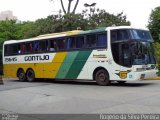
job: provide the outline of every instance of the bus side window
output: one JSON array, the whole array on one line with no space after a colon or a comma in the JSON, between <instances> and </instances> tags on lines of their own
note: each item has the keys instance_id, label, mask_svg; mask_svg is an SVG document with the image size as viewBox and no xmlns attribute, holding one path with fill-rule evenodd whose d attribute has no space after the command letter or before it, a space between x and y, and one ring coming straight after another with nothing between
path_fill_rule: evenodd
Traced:
<instances>
[{"instance_id":1,"label":"bus side window","mask_svg":"<svg viewBox=\"0 0 160 120\"><path fill-rule=\"evenodd\" d=\"M32 53L33 51L33 45L30 41L29 43L26 43L26 52L28 53Z\"/></svg>"},{"instance_id":2,"label":"bus side window","mask_svg":"<svg viewBox=\"0 0 160 120\"><path fill-rule=\"evenodd\" d=\"M97 47L103 47L107 46L107 34L105 33L101 33L103 34L98 34L97 39Z\"/></svg>"},{"instance_id":3,"label":"bus side window","mask_svg":"<svg viewBox=\"0 0 160 120\"><path fill-rule=\"evenodd\" d=\"M74 37L70 37L66 39L66 49L74 49L75 47L75 38Z\"/></svg>"},{"instance_id":4,"label":"bus side window","mask_svg":"<svg viewBox=\"0 0 160 120\"><path fill-rule=\"evenodd\" d=\"M86 38L87 42L86 40L87 44L85 45L88 47L86 48L90 48L94 47L92 48L96 47L96 35L94 34L92 35L87 35L87 40Z\"/></svg>"},{"instance_id":5,"label":"bus side window","mask_svg":"<svg viewBox=\"0 0 160 120\"><path fill-rule=\"evenodd\" d=\"M65 39L58 39L56 40L57 44L58 50L64 50L65 48Z\"/></svg>"},{"instance_id":6,"label":"bus side window","mask_svg":"<svg viewBox=\"0 0 160 120\"><path fill-rule=\"evenodd\" d=\"M21 50L20 45L18 42L17 47L18 54L21 54Z\"/></svg>"},{"instance_id":7,"label":"bus side window","mask_svg":"<svg viewBox=\"0 0 160 120\"><path fill-rule=\"evenodd\" d=\"M25 48L25 43L21 43L20 46L21 55L22 54L26 53L25 52L26 46Z\"/></svg>"},{"instance_id":8,"label":"bus side window","mask_svg":"<svg viewBox=\"0 0 160 120\"><path fill-rule=\"evenodd\" d=\"M10 51L9 47L10 49L9 45L5 45L4 48L4 55L6 56L10 55Z\"/></svg>"},{"instance_id":9,"label":"bus side window","mask_svg":"<svg viewBox=\"0 0 160 120\"><path fill-rule=\"evenodd\" d=\"M113 30L115 31L111 31L111 40L112 42L117 41L117 31Z\"/></svg>"},{"instance_id":10,"label":"bus side window","mask_svg":"<svg viewBox=\"0 0 160 120\"><path fill-rule=\"evenodd\" d=\"M111 40L112 42L122 40L128 40L129 38L129 36L127 30L114 30L112 31L111 32Z\"/></svg>"},{"instance_id":11,"label":"bus side window","mask_svg":"<svg viewBox=\"0 0 160 120\"><path fill-rule=\"evenodd\" d=\"M48 50L46 49L47 47L46 48L47 42L46 40L42 40L44 41L39 41L39 52L44 52Z\"/></svg>"},{"instance_id":12,"label":"bus side window","mask_svg":"<svg viewBox=\"0 0 160 120\"><path fill-rule=\"evenodd\" d=\"M33 46L34 52L38 52L39 48L39 42L37 41L34 42L34 48Z\"/></svg>"},{"instance_id":13,"label":"bus side window","mask_svg":"<svg viewBox=\"0 0 160 120\"><path fill-rule=\"evenodd\" d=\"M10 46L10 51L11 55L15 55L19 54L18 44L13 44L11 45Z\"/></svg>"},{"instance_id":14,"label":"bus side window","mask_svg":"<svg viewBox=\"0 0 160 120\"><path fill-rule=\"evenodd\" d=\"M55 43L56 44L55 41L56 40L50 40L50 44L49 51L55 51L55 45L56 47Z\"/></svg>"},{"instance_id":15,"label":"bus side window","mask_svg":"<svg viewBox=\"0 0 160 120\"><path fill-rule=\"evenodd\" d=\"M129 38L129 34L128 36L127 30L117 30L117 40L128 40Z\"/></svg>"},{"instance_id":16,"label":"bus side window","mask_svg":"<svg viewBox=\"0 0 160 120\"><path fill-rule=\"evenodd\" d=\"M76 48L84 48L85 46L85 41L84 36L79 36L81 37L77 37L76 40Z\"/></svg>"}]
</instances>

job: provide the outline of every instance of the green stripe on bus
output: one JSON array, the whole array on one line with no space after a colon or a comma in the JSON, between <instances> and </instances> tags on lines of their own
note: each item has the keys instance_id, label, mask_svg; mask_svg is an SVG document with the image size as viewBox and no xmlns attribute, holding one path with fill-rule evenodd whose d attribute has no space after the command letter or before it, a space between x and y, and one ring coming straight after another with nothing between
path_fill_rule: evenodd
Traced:
<instances>
[{"instance_id":1,"label":"green stripe on bus","mask_svg":"<svg viewBox=\"0 0 160 120\"><path fill-rule=\"evenodd\" d=\"M81 71L86 62L92 51L80 51L74 61L67 74L66 79L76 79Z\"/></svg>"},{"instance_id":2,"label":"green stripe on bus","mask_svg":"<svg viewBox=\"0 0 160 120\"><path fill-rule=\"evenodd\" d=\"M66 76L68 72L76 57L78 53L77 51L72 51L74 52L68 52L68 53L64 61L63 62L63 63L60 68L60 69L57 74L55 78L59 78L64 79Z\"/></svg>"}]
</instances>

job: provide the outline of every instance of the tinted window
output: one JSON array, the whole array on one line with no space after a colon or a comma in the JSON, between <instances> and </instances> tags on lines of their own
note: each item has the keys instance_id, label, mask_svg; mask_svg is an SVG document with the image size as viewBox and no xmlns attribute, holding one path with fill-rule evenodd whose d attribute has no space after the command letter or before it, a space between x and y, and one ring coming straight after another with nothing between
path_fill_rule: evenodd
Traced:
<instances>
[{"instance_id":1,"label":"tinted window","mask_svg":"<svg viewBox=\"0 0 160 120\"><path fill-rule=\"evenodd\" d=\"M33 45L33 50L34 52L38 52L39 48L39 42L37 41L35 41ZM31 47L31 46L30 45L30 47Z\"/></svg>"},{"instance_id":2,"label":"tinted window","mask_svg":"<svg viewBox=\"0 0 160 120\"><path fill-rule=\"evenodd\" d=\"M96 34L92 34L94 35L87 35L86 44L87 48L89 48L94 47L92 48L96 47Z\"/></svg>"},{"instance_id":3,"label":"tinted window","mask_svg":"<svg viewBox=\"0 0 160 120\"><path fill-rule=\"evenodd\" d=\"M111 32L111 40L112 42L122 40L128 40L129 38L128 31L126 30L114 30L112 31Z\"/></svg>"},{"instance_id":4,"label":"tinted window","mask_svg":"<svg viewBox=\"0 0 160 120\"><path fill-rule=\"evenodd\" d=\"M33 53L33 43L32 42L28 42L27 44L26 42L26 53Z\"/></svg>"},{"instance_id":5,"label":"tinted window","mask_svg":"<svg viewBox=\"0 0 160 120\"><path fill-rule=\"evenodd\" d=\"M56 40L57 44L57 49L60 50L64 50L65 48L65 39L58 39Z\"/></svg>"},{"instance_id":6,"label":"tinted window","mask_svg":"<svg viewBox=\"0 0 160 120\"><path fill-rule=\"evenodd\" d=\"M76 44L76 42L75 37L70 37L66 39L66 48L69 49L74 49Z\"/></svg>"},{"instance_id":7,"label":"tinted window","mask_svg":"<svg viewBox=\"0 0 160 120\"><path fill-rule=\"evenodd\" d=\"M20 44L16 44L17 49L16 53L21 54Z\"/></svg>"},{"instance_id":8,"label":"tinted window","mask_svg":"<svg viewBox=\"0 0 160 120\"><path fill-rule=\"evenodd\" d=\"M9 45L5 45L4 48L4 54L5 56L10 54L10 52Z\"/></svg>"},{"instance_id":9,"label":"tinted window","mask_svg":"<svg viewBox=\"0 0 160 120\"><path fill-rule=\"evenodd\" d=\"M107 46L107 37L105 33L101 34L98 34L97 39L97 45L98 47L102 47Z\"/></svg>"},{"instance_id":10,"label":"tinted window","mask_svg":"<svg viewBox=\"0 0 160 120\"><path fill-rule=\"evenodd\" d=\"M20 54L20 49L19 44L12 44L11 46L10 44L10 48L11 54Z\"/></svg>"},{"instance_id":11,"label":"tinted window","mask_svg":"<svg viewBox=\"0 0 160 120\"><path fill-rule=\"evenodd\" d=\"M13 45L8 45L5 47L6 51L5 49L6 55L16 55L21 53L20 48L20 44L11 44Z\"/></svg>"},{"instance_id":12,"label":"tinted window","mask_svg":"<svg viewBox=\"0 0 160 120\"><path fill-rule=\"evenodd\" d=\"M56 49L56 44L55 40L50 40L50 46L49 51L55 51Z\"/></svg>"},{"instance_id":13,"label":"tinted window","mask_svg":"<svg viewBox=\"0 0 160 120\"><path fill-rule=\"evenodd\" d=\"M22 53L23 55L26 51L26 47L25 43L21 43L20 46L21 55Z\"/></svg>"},{"instance_id":14,"label":"tinted window","mask_svg":"<svg viewBox=\"0 0 160 120\"><path fill-rule=\"evenodd\" d=\"M42 52L47 51L48 41L39 41L39 52Z\"/></svg>"},{"instance_id":15,"label":"tinted window","mask_svg":"<svg viewBox=\"0 0 160 120\"><path fill-rule=\"evenodd\" d=\"M79 36L81 37L77 37L76 40L76 48L84 48L85 46L85 41L83 36Z\"/></svg>"},{"instance_id":16,"label":"tinted window","mask_svg":"<svg viewBox=\"0 0 160 120\"><path fill-rule=\"evenodd\" d=\"M149 31L141 30L133 30L135 29L131 30L130 29L131 39L135 39L146 40L152 40L152 37Z\"/></svg>"}]
</instances>

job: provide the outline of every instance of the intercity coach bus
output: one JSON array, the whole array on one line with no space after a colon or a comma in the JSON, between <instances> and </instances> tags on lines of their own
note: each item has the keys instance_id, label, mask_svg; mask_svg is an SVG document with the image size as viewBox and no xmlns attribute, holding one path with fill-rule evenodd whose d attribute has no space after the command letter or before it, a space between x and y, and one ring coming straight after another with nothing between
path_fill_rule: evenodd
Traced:
<instances>
[{"instance_id":1,"label":"intercity coach bus","mask_svg":"<svg viewBox=\"0 0 160 120\"><path fill-rule=\"evenodd\" d=\"M3 60L4 76L8 78L11 77L18 77L20 81L33 81L37 78L59 79L72 80L94 80L100 85L108 85L112 81L116 81L122 83L129 81L141 80L152 77L155 77L157 72L156 61L154 55L153 44L153 40L151 35L149 31L145 29L140 29L134 28L130 26L118 26L116 27L109 27L92 30L85 31L79 30L57 33L43 35L33 38L21 40L12 40L4 42L3 49Z\"/></svg>"}]
</instances>

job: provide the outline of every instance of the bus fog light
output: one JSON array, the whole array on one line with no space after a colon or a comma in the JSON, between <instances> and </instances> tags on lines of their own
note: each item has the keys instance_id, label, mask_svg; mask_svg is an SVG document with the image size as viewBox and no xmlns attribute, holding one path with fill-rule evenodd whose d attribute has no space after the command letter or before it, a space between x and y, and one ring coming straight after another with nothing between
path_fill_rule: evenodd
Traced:
<instances>
[{"instance_id":1,"label":"bus fog light","mask_svg":"<svg viewBox=\"0 0 160 120\"><path fill-rule=\"evenodd\" d=\"M145 74L141 74L140 79L144 79L145 78Z\"/></svg>"}]
</instances>

